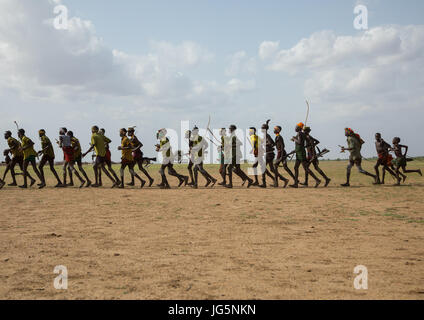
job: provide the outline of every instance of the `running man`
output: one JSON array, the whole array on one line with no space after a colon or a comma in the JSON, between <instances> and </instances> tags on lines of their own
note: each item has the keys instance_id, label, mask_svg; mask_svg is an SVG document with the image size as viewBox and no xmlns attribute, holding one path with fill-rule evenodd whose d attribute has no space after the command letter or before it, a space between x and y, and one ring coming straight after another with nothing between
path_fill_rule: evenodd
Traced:
<instances>
[{"instance_id":1,"label":"running man","mask_svg":"<svg viewBox=\"0 0 424 320\"><path fill-rule=\"evenodd\" d=\"M99 180L99 171L102 170L106 175L113 183L112 188L118 187L117 181L113 179L109 172L105 169L106 153L106 147L104 136L100 134L98 126L93 126L92 129L91 146L89 150L82 155L83 158L94 149L96 154L96 158L93 165L93 169L95 176L95 184L91 186L95 188L100 187Z\"/></svg>"},{"instance_id":2,"label":"running man","mask_svg":"<svg viewBox=\"0 0 424 320\"><path fill-rule=\"evenodd\" d=\"M10 170L10 165L11 167L12 160L9 155L9 150L7 149L8 150L4 150L3 154L5 158L5 161L2 163L5 163L6 167L3 176L2 181L5 181L7 174Z\"/></svg>"},{"instance_id":3,"label":"running man","mask_svg":"<svg viewBox=\"0 0 424 320\"><path fill-rule=\"evenodd\" d=\"M234 124L229 127L230 134L229 138L229 142L226 148L230 148L230 163L228 166L228 173L229 183L224 186L227 188L233 188L233 172L240 177L243 181L243 183L248 182L247 188L251 187L254 181L250 178L242 171L240 163L241 161L242 153L240 149L243 143L237 138L236 133L237 128Z\"/></svg>"},{"instance_id":4,"label":"running man","mask_svg":"<svg viewBox=\"0 0 424 320\"><path fill-rule=\"evenodd\" d=\"M255 178L255 182L251 185L259 187L263 188L267 188L266 187L265 175L262 175L262 185L259 184L258 178L258 174L257 170L258 166L260 166L262 170L266 170L266 164L263 158L263 153L264 155L262 148L260 153L260 146L263 145L259 143L259 138L257 134L257 131L255 127L251 127L249 130L250 140L250 144L251 142L252 149L251 153L254 155L255 161L252 167L253 169L254 174Z\"/></svg>"},{"instance_id":5,"label":"running man","mask_svg":"<svg viewBox=\"0 0 424 320\"><path fill-rule=\"evenodd\" d=\"M205 187L211 186L212 187L216 184L217 180L210 175L204 168L203 166L205 151L208 147L208 143L203 137L199 135L199 130L196 126L191 133L190 141L192 142L192 146L191 151L190 160L194 165L194 183L192 187L196 189L198 188L198 175L199 171L203 175L207 182Z\"/></svg>"},{"instance_id":6,"label":"running man","mask_svg":"<svg viewBox=\"0 0 424 320\"><path fill-rule=\"evenodd\" d=\"M281 136L282 128L281 126L276 126L274 129L274 134L276 135L275 139L275 143L277 151L277 159L276 159L274 164L275 168L275 183L274 187L278 187L278 183L279 178L284 181L284 188L286 188L289 182L289 180L285 178L280 174L279 175L278 169L281 163L282 163L285 170L292 178L296 182L295 177L291 170L289 168L287 163L287 159L288 155L285 149L285 145L283 137Z\"/></svg>"},{"instance_id":7,"label":"running man","mask_svg":"<svg viewBox=\"0 0 424 320\"><path fill-rule=\"evenodd\" d=\"M131 177L136 177L141 183L141 187L142 189L147 182L141 178L134 170L135 162L133 156L133 148L130 140L127 135L127 131L124 127L120 131L121 142L121 146L118 147L118 150L121 150L122 154L121 163L120 173L121 179L119 188L123 189L125 188L124 181L125 172L125 168L128 166Z\"/></svg>"},{"instance_id":8,"label":"running man","mask_svg":"<svg viewBox=\"0 0 424 320\"><path fill-rule=\"evenodd\" d=\"M376 165L374 167L376 174L377 178L375 184L384 184L385 171L387 171L398 180L398 184L400 184L400 178L391 169L393 157L390 155L389 150L392 147L387 142L383 140L380 133L375 133L375 144L378 157ZM379 167L383 165L383 181L380 181Z\"/></svg>"},{"instance_id":9,"label":"running man","mask_svg":"<svg viewBox=\"0 0 424 320\"><path fill-rule=\"evenodd\" d=\"M408 170L406 169L408 160L407 159L407 155L409 147L405 145L400 144L401 140L398 136L393 139L393 147L389 150L394 152L397 158L392 161L392 162L396 170L396 175L398 179L398 181L400 180L399 175L401 175L400 170L401 168L405 174L408 173L418 173L421 177L422 175L421 169L415 170ZM402 149L406 149L404 153L402 153ZM399 181L397 185L401 184L399 183Z\"/></svg>"},{"instance_id":10,"label":"running man","mask_svg":"<svg viewBox=\"0 0 424 320\"><path fill-rule=\"evenodd\" d=\"M221 144L218 148L218 151L220 155L220 167L219 172L221 176L223 181L218 185L223 186L227 185L226 184L226 180L228 163L227 164L226 158L228 158L228 156L226 156L226 144L228 139L227 136L226 132L226 128L223 128L220 130Z\"/></svg>"},{"instance_id":11,"label":"running man","mask_svg":"<svg viewBox=\"0 0 424 320\"><path fill-rule=\"evenodd\" d=\"M37 153L34 149L34 142L29 138L25 136L25 129L18 129L18 136L21 141L21 145L20 149L23 153L24 160L23 165L24 184L19 187L24 189L28 188L27 181L28 173L27 175L29 163L31 165L34 171L40 180L39 189L41 189L46 186L44 178L37 169L36 162Z\"/></svg>"},{"instance_id":12,"label":"running man","mask_svg":"<svg viewBox=\"0 0 424 320\"><path fill-rule=\"evenodd\" d=\"M325 179L325 183L324 187L328 187L328 186L331 181L319 166L319 162L318 155L316 151L316 148L320 143L321 142L314 138L310 135L311 129L310 127L305 127L304 130L306 141L307 157L308 167L309 169L312 163L314 167L317 172ZM305 182L301 185L308 186L308 176L309 176L308 172L306 172L305 177Z\"/></svg>"},{"instance_id":13,"label":"running man","mask_svg":"<svg viewBox=\"0 0 424 320\"><path fill-rule=\"evenodd\" d=\"M261 129L266 138L265 141L266 148L265 161L266 159L265 171L263 174L263 179L265 187L266 187L266 181L265 183L266 176L269 176L273 181L273 187L275 184L275 169L274 165L275 153L275 143L271 136L270 136L268 132L269 128L269 124L270 120L268 120L267 123L262 125ZM270 171L266 168L269 167Z\"/></svg>"},{"instance_id":14,"label":"running man","mask_svg":"<svg viewBox=\"0 0 424 320\"><path fill-rule=\"evenodd\" d=\"M58 145L62 149L64 154L63 177L63 185L66 187L73 186L72 173L74 173L80 181L80 185L79 189L83 187L86 181L82 179L82 178L76 170L74 166L75 161L74 158L74 151L72 147L71 137L67 134L68 130L65 128L61 128L59 132L59 141L57 141ZM70 184L66 184L67 175L67 171L69 171L70 179Z\"/></svg>"},{"instance_id":15,"label":"running man","mask_svg":"<svg viewBox=\"0 0 424 320\"><path fill-rule=\"evenodd\" d=\"M24 155L20 148L21 148L21 143L16 139L12 137L12 135L11 131L6 131L4 135L5 141L6 139L9 147L10 148L4 151L9 153L9 151L12 155L12 157L11 162L9 166L11 173L13 183L7 185L12 187L17 186L15 168L16 164L18 164L22 172L23 172ZM31 187L35 184L36 180L27 172L27 175L30 180L30 185Z\"/></svg>"},{"instance_id":16,"label":"running man","mask_svg":"<svg viewBox=\"0 0 424 320\"><path fill-rule=\"evenodd\" d=\"M115 171L113 170L111 158L111 154L110 150L109 145L112 141L107 137L105 135L105 128L104 130L103 128L99 130L99 134L101 134L103 136L105 143L106 154L105 159L105 163L107 167L107 168L114 178L115 178L117 185L120 185L120 181ZM102 186L102 175L100 170L99 173L99 185Z\"/></svg>"},{"instance_id":17,"label":"running man","mask_svg":"<svg viewBox=\"0 0 424 320\"><path fill-rule=\"evenodd\" d=\"M147 170L145 169L143 165L144 159L144 155L141 149L143 145L140 140L139 140L135 134L135 129L136 128L132 127L128 129L128 133L129 139L131 143L132 148L132 152L135 164L137 164L139 169L149 180L149 187L152 187L154 180L149 174ZM134 186L134 177L132 174L131 178L131 182L126 185L133 186Z\"/></svg>"},{"instance_id":18,"label":"running man","mask_svg":"<svg viewBox=\"0 0 424 320\"><path fill-rule=\"evenodd\" d=\"M306 139L304 131L303 133L304 124L300 123L296 125L295 130L297 133L297 135L291 139L295 144L296 160L294 169L295 171L295 183L289 186L293 188L298 188L299 180L299 168L301 164L305 170L305 174L308 174L316 180L315 189L320 185L321 182L309 168L306 153L305 145Z\"/></svg>"},{"instance_id":19,"label":"running man","mask_svg":"<svg viewBox=\"0 0 424 320\"><path fill-rule=\"evenodd\" d=\"M82 160L82 149L79 141L74 135L72 131L68 131L67 134L71 139L71 144L73 151L73 155L74 161L77 165L79 170L83 175L86 181L86 185L85 186L86 188L91 187L92 183L83 167ZM72 173L72 172L69 167L69 174L71 183L73 186Z\"/></svg>"},{"instance_id":20,"label":"running man","mask_svg":"<svg viewBox=\"0 0 424 320\"><path fill-rule=\"evenodd\" d=\"M179 181L178 187L181 187L184 183L185 187L188 183L189 176L180 175L176 172L173 166L174 159L174 155L171 147L170 142L167 136L167 129L160 129L157 134L157 139L159 140L159 144L156 145L156 151L162 153L162 164L159 172L161 176L162 180L158 186L162 189L169 189L171 188L166 177L165 173L165 169L168 168L168 173L169 175L177 177Z\"/></svg>"},{"instance_id":21,"label":"running man","mask_svg":"<svg viewBox=\"0 0 424 320\"><path fill-rule=\"evenodd\" d=\"M355 164L360 173L373 178L376 182L378 177L364 170L361 165L362 161L361 149L363 144L365 143L358 134L356 134L351 128L345 128L345 135L347 138L347 143L348 147L341 147L341 152L349 151L350 153L349 162L346 175L347 181L346 183L341 185L343 187L350 187L350 180L351 170Z\"/></svg>"},{"instance_id":22,"label":"running man","mask_svg":"<svg viewBox=\"0 0 424 320\"><path fill-rule=\"evenodd\" d=\"M45 182L44 167L48 162L51 171L55 177L57 181L55 188L61 187L65 187L64 186L61 181L54 166L55 155L54 151L53 146L50 140L46 135L46 131L44 129L40 129L42 130L39 130L39 135L41 142L41 147L42 149L38 152L38 156L42 156L41 160L39 164L39 169L40 173L43 178Z\"/></svg>"},{"instance_id":23,"label":"running man","mask_svg":"<svg viewBox=\"0 0 424 320\"><path fill-rule=\"evenodd\" d=\"M10 153L5 151L4 154L5 158L5 162L6 166L5 172L3 176L3 179L0 178L0 189L2 189L6 183L4 181L6 175L9 170L9 165L11 161L11 160L8 154Z\"/></svg>"}]
</instances>

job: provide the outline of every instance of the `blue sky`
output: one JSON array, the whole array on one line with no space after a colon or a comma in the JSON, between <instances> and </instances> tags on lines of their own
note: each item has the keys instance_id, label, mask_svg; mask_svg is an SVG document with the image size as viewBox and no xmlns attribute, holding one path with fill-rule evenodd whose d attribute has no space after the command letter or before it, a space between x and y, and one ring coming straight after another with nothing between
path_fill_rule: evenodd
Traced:
<instances>
[{"instance_id":1,"label":"blue sky","mask_svg":"<svg viewBox=\"0 0 424 320\"><path fill-rule=\"evenodd\" d=\"M311 124L315 136L333 151L329 157L338 158L337 145L344 143L343 128L348 126L358 130L367 142L363 152L368 156L374 155L373 136L379 130L388 141L400 135L411 148L411 155L424 155L423 144L415 132L423 116L422 72L424 68L424 1L303 1L160 1L41 0L36 4L29 0L4 0L0 5L0 95L2 117L0 123L2 130L13 129L13 120L19 120L36 141L36 131L43 127L53 139L61 125L73 129L84 145L88 145L90 127L94 124L104 127L114 142L113 149L119 143L118 128L138 125L139 134L146 146L146 154L152 155L155 131L162 127L179 129L180 120L190 120L193 125L205 126L210 113L214 129L234 123L244 129L253 125L258 127L267 119L272 119L271 125L282 125L286 141L292 136L294 124L305 118L305 98L311 100ZM61 3L68 8L72 26L69 31L56 31L52 25L54 6ZM353 10L356 4L365 4L369 11L369 30L360 31L353 29ZM0 148L5 149L5 142L0 140ZM119 160L119 153L115 150L114 159Z\"/></svg>"}]
</instances>

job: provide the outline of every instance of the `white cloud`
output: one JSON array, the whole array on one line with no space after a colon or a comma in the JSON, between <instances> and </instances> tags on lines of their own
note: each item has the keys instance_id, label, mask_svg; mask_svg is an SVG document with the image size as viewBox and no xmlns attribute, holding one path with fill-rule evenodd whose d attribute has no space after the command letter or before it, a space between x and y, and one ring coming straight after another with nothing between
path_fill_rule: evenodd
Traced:
<instances>
[{"instance_id":1,"label":"white cloud","mask_svg":"<svg viewBox=\"0 0 424 320\"><path fill-rule=\"evenodd\" d=\"M265 42L262 42L259 48L259 58L263 60L271 58L278 50L279 46L279 42L267 41L263 41Z\"/></svg>"},{"instance_id":2,"label":"white cloud","mask_svg":"<svg viewBox=\"0 0 424 320\"><path fill-rule=\"evenodd\" d=\"M238 51L228 57L229 64L225 71L226 75L231 77L240 75L241 74L246 74L251 75L256 73L256 58L249 58L245 51Z\"/></svg>"},{"instance_id":3,"label":"white cloud","mask_svg":"<svg viewBox=\"0 0 424 320\"><path fill-rule=\"evenodd\" d=\"M387 112L400 108L418 109L424 100L424 94L422 90L424 83L422 75L424 68L424 26L417 25L413 26L385 26L373 28L355 36L338 36L330 31L317 32L301 40L293 48L280 50L272 57L268 59L267 70L280 71L293 75L301 74L306 76L304 91L305 95L317 104L322 106L323 114L328 117L335 117L359 115L365 112Z\"/></svg>"},{"instance_id":4,"label":"white cloud","mask_svg":"<svg viewBox=\"0 0 424 320\"><path fill-rule=\"evenodd\" d=\"M207 87L212 82L192 80L189 76L190 71L200 66L214 62L214 54L195 42L187 41L177 44L164 41L149 41L149 52L141 55L129 54L119 50L109 48L97 34L92 22L69 16L68 30L56 30L53 25L54 16L53 11L55 5L62 1L2 0L0 4L0 89L13 89L30 98L57 100L77 100L92 99L100 96L133 97L138 101L148 101L156 105L164 104L169 106L173 104L180 105L186 103L196 104L196 99L214 101L212 97L199 97L203 94L226 95L244 91L245 85L238 88L230 84ZM226 97L215 98L221 100Z\"/></svg>"}]
</instances>

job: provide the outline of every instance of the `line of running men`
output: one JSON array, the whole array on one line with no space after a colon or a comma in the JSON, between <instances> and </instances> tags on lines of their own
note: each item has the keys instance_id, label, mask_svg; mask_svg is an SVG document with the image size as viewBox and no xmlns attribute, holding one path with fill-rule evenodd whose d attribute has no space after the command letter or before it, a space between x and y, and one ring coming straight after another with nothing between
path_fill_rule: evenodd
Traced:
<instances>
[{"instance_id":1,"label":"line of running men","mask_svg":"<svg viewBox=\"0 0 424 320\"><path fill-rule=\"evenodd\" d=\"M132 181L126 185L135 186L135 177L140 181L142 189L146 183L134 170L135 164L149 180L149 187L153 186L154 180L143 167L144 159L141 149L143 145L135 135L135 128L120 129L121 145L117 148L122 152L120 176L119 179L112 167L109 145L112 141L105 136L105 131L96 126L92 127L91 148L83 154L78 138L65 128L60 129L58 144L64 153L63 183L60 179L54 167L55 156L52 144L44 129L39 131L42 149L36 153L32 140L25 136L25 130L21 129L17 133L21 142L12 137L12 133L8 130L5 135L9 148L5 153L7 167L2 179L0 179L0 188L4 187L6 174L10 171L13 181L9 186L17 186L15 169L16 163L20 166L24 180L23 189L28 187L27 178L32 186L37 182L27 171L30 164L40 181L39 188L46 187L43 167L48 163L52 172L57 180L57 187L73 186L73 173L80 181L80 187L102 187L102 171L112 182L113 187L124 188L124 170L128 167ZM291 139L295 144L295 151L286 153L284 140L281 134L282 129L279 125L274 128L275 140L268 134L269 122L261 127L266 141L260 141L255 127L250 128L250 140L255 158L253 169L255 180L251 179L241 168L241 142L235 134L237 128L234 124L229 127L229 137L224 127L220 132L220 139L213 136L219 143L218 147L221 157L220 173L223 181L219 185L233 189L233 172L239 176L248 187L255 186L266 188L266 175L272 179L274 187L278 187L279 179L287 187L289 180L280 174L278 170L280 164L295 182L290 187L297 188L301 185L308 186L309 175L315 180L315 188L320 185L321 181L310 168L311 163L324 180L326 188L331 181L319 166L319 158L329 152L326 148L321 151L318 147L319 141L310 135L311 129L300 122L295 128L296 135ZM396 178L398 184L407 177L400 172L400 168L405 173L418 173L422 175L421 170L406 170L408 147L400 144L400 138L394 138L392 147L382 139L380 134L376 134L376 146L378 157L374 175L362 169L361 149L364 142L352 129L345 129L348 147L341 147L341 152L349 151L350 155L347 170L347 182L341 186L350 187L350 176L352 167L356 165L360 173L372 177L375 184L383 184L386 170ZM177 173L173 166L176 157L181 158L181 154L174 154L165 128L157 132L158 144L155 151L162 153L162 164L160 169L161 183L157 185L165 190L170 187L165 171L179 180L179 187L188 185L198 189L198 172L207 180L206 187L215 185L218 181L205 170L203 163L208 145L206 139L199 135L199 129L196 127L185 134L189 144L189 162L188 169L190 177ZM94 150L95 154L94 168L95 184L91 182L82 165L82 158ZM287 165L288 158L296 156L294 175ZM299 183L299 170L301 164L305 171L305 183ZM257 170L259 166L263 168L261 185L259 182ZM380 181L379 166L383 166L383 180ZM38 168L35 159L42 155ZM391 158L390 151L395 153L396 159ZM84 178L76 170L75 163ZM71 182L67 185L67 174ZM278 154L275 159L275 148ZM13 156L11 160L9 153Z\"/></svg>"}]
</instances>

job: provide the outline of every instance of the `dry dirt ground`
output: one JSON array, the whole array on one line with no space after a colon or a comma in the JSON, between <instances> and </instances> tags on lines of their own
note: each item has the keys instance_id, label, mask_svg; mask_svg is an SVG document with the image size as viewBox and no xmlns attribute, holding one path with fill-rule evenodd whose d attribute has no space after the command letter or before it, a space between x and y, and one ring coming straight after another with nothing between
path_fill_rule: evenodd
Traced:
<instances>
[{"instance_id":1,"label":"dry dirt ground","mask_svg":"<svg viewBox=\"0 0 424 320\"><path fill-rule=\"evenodd\" d=\"M328 189L241 189L239 180L235 180L236 189L228 190L221 188L192 190L188 188L167 190L149 189L111 190L109 181L103 189L67 189L23 190L7 187L0 191L0 299L424 299L424 178L412 173L403 187L392 187L393 180L389 177L386 186L373 186L369 178L360 176L355 170L352 175L352 189L339 188L344 179L346 162L322 162L322 166L334 180ZM354 287L354 267L362 264L368 268L368 290L357 291ZM66 265L69 277L67 290L56 290L53 285L56 275L53 271L56 265ZM409 166L424 169L424 162L415 161ZM209 165L208 170L218 177L217 168ZM371 171L373 162L365 162L364 167ZM158 178L157 167L150 167L150 171ZM181 172L187 172L184 167L176 167ZM49 185L55 183L49 176Z\"/></svg>"}]
</instances>

